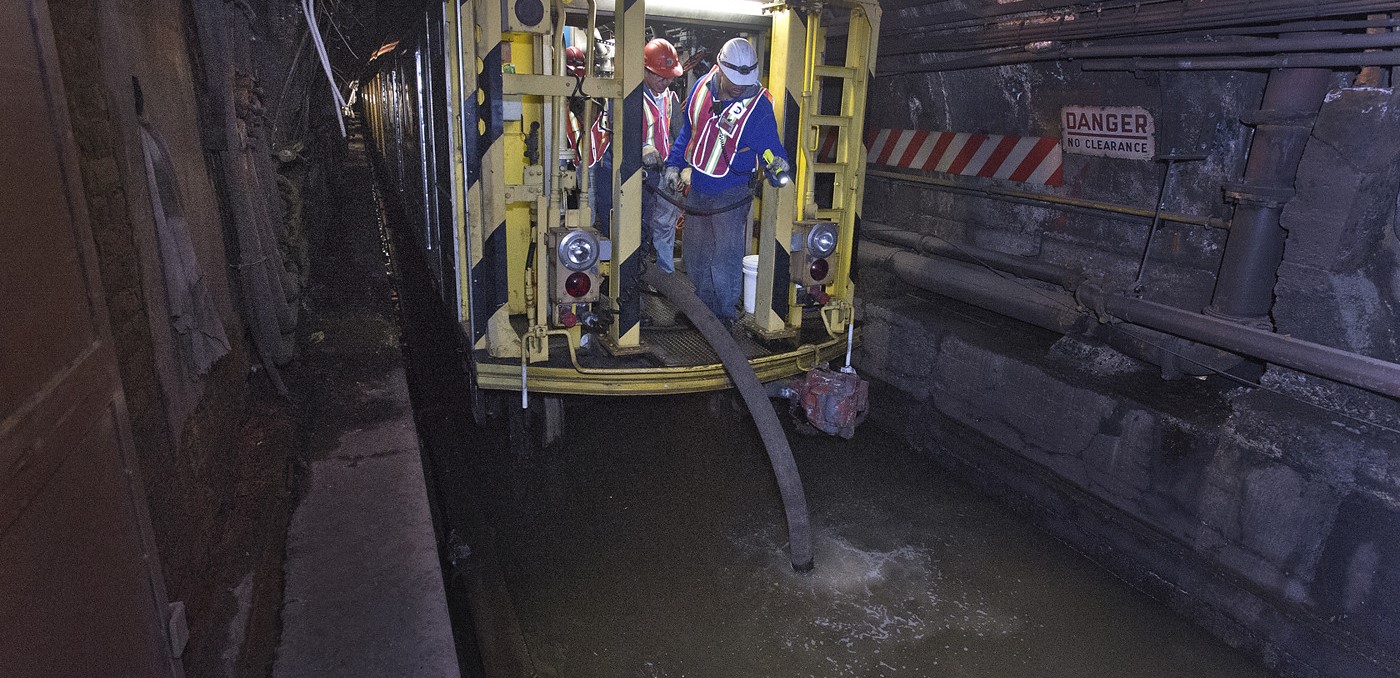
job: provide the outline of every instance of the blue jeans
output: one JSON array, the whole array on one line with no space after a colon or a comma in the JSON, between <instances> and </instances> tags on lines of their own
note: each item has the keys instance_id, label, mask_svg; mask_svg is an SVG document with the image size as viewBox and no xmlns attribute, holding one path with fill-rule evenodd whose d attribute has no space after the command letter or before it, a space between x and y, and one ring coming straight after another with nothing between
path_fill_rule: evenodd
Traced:
<instances>
[{"instance_id":1,"label":"blue jeans","mask_svg":"<svg viewBox=\"0 0 1400 678\"><path fill-rule=\"evenodd\" d=\"M659 169L648 169L644 181L648 188L643 188L642 207L642 237L650 240L657 256L657 265L660 270L669 273L674 273L674 255L675 227L680 214L679 209L652 190L665 191L661 184L661 174ZM684 199L667 193L679 201Z\"/></svg>"},{"instance_id":2,"label":"blue jeans","mask_svg":"<svg viewBox=\"0 0 1400 678\"><path fill-rule=\"evenodd\" d=\"M592 223L604 237L612 237L611 228L611 215L613 197L612 182L613 162L611 149L608 149L596 165L590 168L590 194L592 205Z\"/></svg>"},{"instance_id":3,"label":"blue jeans","mask_svg":"<svg viewBox=\"0 0 1400 678\"><path fill-rule=\"evenodd\" d=\"M742 261L745 251L744 236L752 199L751 191L746 185L714 194L704 194L692 191L687 202L688 207L701 211L713 210L743 200L741 204L722 213L706 216L691 214L687 216L684 238L686 270L695 287L696 294L720 320L731 320L736 318L742 292Z\"/></svg>"}]
</instances>

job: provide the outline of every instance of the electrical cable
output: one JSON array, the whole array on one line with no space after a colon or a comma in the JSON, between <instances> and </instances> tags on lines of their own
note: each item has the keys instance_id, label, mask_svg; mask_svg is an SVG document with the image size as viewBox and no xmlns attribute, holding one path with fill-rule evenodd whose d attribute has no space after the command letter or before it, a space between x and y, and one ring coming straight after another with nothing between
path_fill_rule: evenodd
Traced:
<instances>
[{"instance_id":1,"label":"electrical cable","mask_svg":"<svg viewBox=\"0 0 1400 678\"><path fill-rule=\"evenodd\" d=\"M333 95L333 105L342 138L348 138L342 109L345 103L337 85L327 52L321 36L314 6L314 0L302 0L302 9L308 25L309 32L316 48Z\"/></svg>"}]
</instances>

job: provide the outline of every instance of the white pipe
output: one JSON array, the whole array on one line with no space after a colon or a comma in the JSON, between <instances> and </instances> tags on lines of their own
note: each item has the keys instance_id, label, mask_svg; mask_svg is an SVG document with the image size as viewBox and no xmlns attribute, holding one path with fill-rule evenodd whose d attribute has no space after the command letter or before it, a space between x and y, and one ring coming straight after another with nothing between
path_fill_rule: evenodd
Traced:
<instances>
[{"instance_id":1,"label":"white pipe","mask_svg":"<svg viewBox=\"0 0 1400 678\"><path fill-rule=\"evenodd\" d=\"M525 336L521 336L521 349L522 353L521 360L521 410L527 410L529 406L529 398L527 382L527 368L529 352L528 345Z\"/></svg>"},{"instance_id":2,"label":"white pipe","mask_svg":"<svg viewBox=\"0 0 1400 678\"><path fill-rule=\"evenodd\" d=\"M847 340L845 358L845 365L840 371L844 373L854 373L855 371L851 366L853 338L854 317L848 324Z\"/></svg>"},{"instance_id":3,"label":"white pipe","mask_svg":"<svg viewBox=\"0 0 1400 678\"><path fill-rule=\"evenodd\" d=\"M339 90L334 78L326 49L320 35L318 24L315 17L314 0L302 0L302 9L308 23L308 29L312 37L322 65L333 94L333 103L342 138L347 138L347 134L342 109L345 105L345 101Z\"/></svg>"}]
</instances>

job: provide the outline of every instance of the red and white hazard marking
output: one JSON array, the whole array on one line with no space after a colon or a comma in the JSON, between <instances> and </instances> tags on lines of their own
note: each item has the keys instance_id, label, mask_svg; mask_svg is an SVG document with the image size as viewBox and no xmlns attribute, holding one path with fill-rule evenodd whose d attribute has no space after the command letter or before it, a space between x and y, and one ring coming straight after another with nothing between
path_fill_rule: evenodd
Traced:
<instances>
[{"instance_id":1,"label":"red and white hazard marking","mask_svg":"<svg viewBox=\"0 0 1400 678\"><path fill-rule=\"evenodd\" d=\"M1060 186L1063 181L1061 146L1058 139L1051 138L912 130L871 129L866 132L867 163L872 164L960 175L994 178L1033 184ZM825 133L819 139L817 158L825 162L834 162L835 134Z\"/></svg>"}]
</instances>

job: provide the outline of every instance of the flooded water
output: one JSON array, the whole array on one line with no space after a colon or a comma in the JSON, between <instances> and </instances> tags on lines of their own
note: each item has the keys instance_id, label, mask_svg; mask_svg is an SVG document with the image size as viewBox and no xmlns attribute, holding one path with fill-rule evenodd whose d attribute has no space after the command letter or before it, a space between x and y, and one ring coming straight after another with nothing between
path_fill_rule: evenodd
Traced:
<instances>
[{"instance_id":1,"label":"flooded water","mask_svg":"<svg viewBox=\"0 0 1400 678\"><path fill-rule=\"evenodd\" d=\"M511 666L514 673L575 678L761 678L861 676L992 677L1158 676L1247 678L1268 675L1265 670L1122 582L873 426L865 425L852 441L789 435L812 512L816 566L810 574L793 573L786 553L786 527L773 475L751 420L725 400L707 396L565 399L565 439L551 450L536 450L509 420L516 393L500 399L495 417L484 427L473 426L452 321L435 301L411 250L399 246L396 255L409 378L439 531L444 535L449 599L465 675L485 675L489 666Z\"/></svg>"},{"instance_id":2,"label":"flooded water","mask_svg":"<svg viewBox=\"0 0 1400 678\"><path fill-rule=\"evenodd\" d=\"M786 555L786 530L772 473L748 416L709 406L707 395L668 398L568 400L565 443L523 460L506 448L480 451L484 503L499 535L496 547L532 666L542 676L1265 676L1265 671L961 483L880 430L867 426L851 441L791 436L813 514L816 567L810 574L793 573Z\"/></svg>"}]
</instances>

